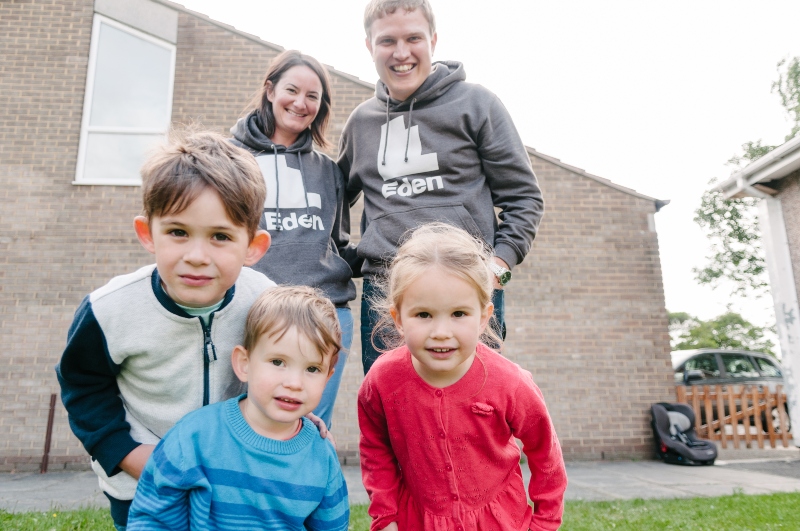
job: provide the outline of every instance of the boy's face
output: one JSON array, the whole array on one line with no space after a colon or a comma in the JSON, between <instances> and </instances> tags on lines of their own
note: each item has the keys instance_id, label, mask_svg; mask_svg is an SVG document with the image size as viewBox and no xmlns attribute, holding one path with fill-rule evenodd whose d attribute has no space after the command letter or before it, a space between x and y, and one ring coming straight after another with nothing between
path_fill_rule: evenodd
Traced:
<instances>
[{"instance_id":1,"label":"boy's face","mask_svg":"<svg viewBox=\"0 0 800 531\"><path fill-rule=\"evenodd\" d=\"M207 187L183 211L162 216L156 216L149 220L142 216L136 218L134 224L139 240L146 249L155 255L158 270L165 290L172 300L181 306L202 308L218 303L237 279L243 265L254 265L263 255L269 246L270 238L266 231L259 231L251 242L247 229L232 222L226 213L224 205L216 191Z\"/></svg>"},{"instance_id":2,"label":"boy's face","mask_svg":"<svg viewBox=\"0 0 800 531\"><path fill-rule=\"evenodd\" d=\"M416 91L432 72L432 56L437 40L436 34L430 35L430 25L421 9L410 11L400 8L393 13L375 20L370 27L370 35L365 41L371 54L378 74L381 80L387 87L392 98L403 102Z\"/></svg>"},{"instance_id":3,"label":"boy's face","mask_svg":"<svg viewBox=\"0 0 800 531\"><path fill-rule=\"evenodd\" d=\"M310 340L295 327L290 327L280 339L263 334L249 354L242 346L235 347L232 358L234 370L240 380L248 383L248 397L239 403L247 423L258 433L274 439L285 440L293 436L297 428L297 420L313 411L320 402L326 383L334 372L330 364L332 357L331 353L323 355Z\"/></svg>"}]
</instances>

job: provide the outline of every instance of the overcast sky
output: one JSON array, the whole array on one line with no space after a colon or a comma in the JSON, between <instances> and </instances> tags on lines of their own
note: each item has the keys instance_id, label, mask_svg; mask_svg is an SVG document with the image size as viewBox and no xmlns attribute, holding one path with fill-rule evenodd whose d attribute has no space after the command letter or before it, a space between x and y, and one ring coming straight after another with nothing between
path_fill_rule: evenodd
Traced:
<instances>
[{"instance_id":1,"label":"overcast sky","mask_svg":"<svg viewBox=\"0 0 800 531\"><path fill-rule=\"evenodd\" d=\"M691 270L704 264L709 244L691 217L711 177L726 178L732 170L725 163L745 141L761 139L766 143L781 144L790 127L776 94L771 93L771 83L777 78L776 65L782 58L800 55L798 27L800 1L676 0L670 2L570 0L497 0L486 2L455 0L431 0L437 19L438 42L433 59L452 59L464 62L468 81L483 84L498 95L510 111L525 144L565 162L655 198L672 200L656 217L667 306L670 311L685 311L707 319L722 313L728 304L758 324L772 324L771 299L733 299L726 290L698 286ZM365 0L222 0L181 0L183 5L285 48L297 48L328 65L372 83L377 77L365 45L362 21Z\"/></svg>"}]
</instances>

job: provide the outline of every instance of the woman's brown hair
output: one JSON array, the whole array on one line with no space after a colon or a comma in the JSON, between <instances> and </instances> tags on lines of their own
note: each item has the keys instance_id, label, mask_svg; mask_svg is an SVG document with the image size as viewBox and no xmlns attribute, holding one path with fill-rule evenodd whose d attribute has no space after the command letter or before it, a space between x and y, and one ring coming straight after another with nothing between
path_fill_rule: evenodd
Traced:
<instances>
[{"instance_id":1,"label":"woman's brown hair","mask_svg":"<svg viewBox=\"0 0 800 531\"><path fill-rule=\"evenodd\" d=\"M296 50L286 50L274 58L267 71L261 88L248 106L247 112L255 110L263 125L265 135L271 138L275 132L275 119L271 103L268 98L269 88L276 86L286 71L296 66L305 66L311 69L318 77L322 86L322 91L318 113L310 127L310 132L315 143L322 148L327 148L329 143L325 136L331 109L331 83L326 68L315 59Z\"/></svg>"}]
</instances>

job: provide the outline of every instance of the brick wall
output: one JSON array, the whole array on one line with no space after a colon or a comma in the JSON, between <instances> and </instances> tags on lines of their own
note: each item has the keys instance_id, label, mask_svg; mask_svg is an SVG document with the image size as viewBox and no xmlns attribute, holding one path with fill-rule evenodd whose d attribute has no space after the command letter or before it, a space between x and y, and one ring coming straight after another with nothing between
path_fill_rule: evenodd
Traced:
<instances>
[{"instance_id":1,"label":"brick wall","mask_svg":"<svg viewBox=\"0 0 800 531\"><path fill-rule=\"evenodd\" d=\"M0 470L38 468L44 444L50 393L59 392L53 369L61 353L72 314L83 296L116 274L149 260L139 248L130 224L139 192L137 188L73 186L92 24L92 1L31 1L0 2L0 38L3 42L0 60L0 195L3 205L0 224L0 342L3 346L0 361ZM57 464L86 460L84 452L71 435L63 408L58 404L52 451Z\"/></svg>"},{"instance_id":2,"label":"brick wall","mask_svg":"<svg viewBox=\"0 0 800 531\"><path fill-rule=\"evenodd\" d=\"M61 354L72 315L83 296L115 276L152 261L140 247L130 226L141 205L139 187L73 186L92 22L92 1L31 0L0 2L0 110L0 195L3 207L0 219L0 340L5 347L0 355L0 470L37 470L42 454L50 393L59 392L53 369ZM651 402L672 398L668 339L656 235L649 229L648 216L654 212L653 201L621 191L533 154L532 160L546 195L547 213L531 256L517 268L507 295L509 335L505 353L531 371L544 392L568 458L650 456L647 412ZM173 112L173 122L199 121L207 127L226 133L260 84L269 61L278 52L273 47L190 14L180 12ZM342 453L352 458L357 447L355 396L361 380L360 351L357 333L333 419ZM334 146L350 110L373 93L372 88L345 75L333 74L334 108L330 131ZM68 428L65 411L58 402L50 468L85 467L87 456ZM358 302L352 304L358 329ZM355 228L361 211L352 212Z\"/></svg>"}]
</instances>

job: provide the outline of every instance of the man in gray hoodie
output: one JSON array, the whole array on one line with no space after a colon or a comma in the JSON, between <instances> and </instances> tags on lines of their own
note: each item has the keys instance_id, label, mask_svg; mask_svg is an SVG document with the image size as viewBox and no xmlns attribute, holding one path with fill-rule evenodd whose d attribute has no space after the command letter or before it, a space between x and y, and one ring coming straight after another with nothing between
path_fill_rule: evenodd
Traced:
<instances>
[{"instance_id":1,"label":"man in gray hoodie","mask_svg":"<svg viewBox=\"0 0 800 531\"><path fill-rule=\"evenodd\" d=\"M524 259L529 251L543 213L543 199L529 157L507 110L495 95L479 85L467 83L463 64L453 61L431 62L437 39L434 16L428 0L371 0L365 11L366 42L379 76L374 97L355 108L342 132L338 163L348 181L347 190L351 205L363 191L364 206L358 255L365 260L361 269L364 279L361 318L362 361L365 374L384 347L380 334L372 334L379 317L371 303L378 287L375 280L383 273L406 231L426 222L441 221L456 225L479 237L494 249L495 297L495 327L504 337L503 288L510 279L510 270Z\"/></svg>"}]
</instances>

